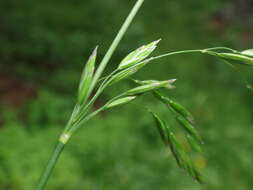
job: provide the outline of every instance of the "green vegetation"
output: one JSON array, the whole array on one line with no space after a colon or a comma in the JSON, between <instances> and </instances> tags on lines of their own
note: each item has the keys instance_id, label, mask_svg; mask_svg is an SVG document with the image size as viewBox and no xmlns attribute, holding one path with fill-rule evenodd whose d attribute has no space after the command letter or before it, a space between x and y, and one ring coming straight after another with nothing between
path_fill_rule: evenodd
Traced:
<instances>
[{"instance_id":1,"label":"green vegetation","mask_svg":"<svg viewBox=\"0 0 253 190\"><path fill-rule=\"evenodd\" d=\"M196 135L191 125L192 117L175 99L188 107L195 119L196 125L205 143L205 158L199 152L192 158L194 166L204 173L206 184L210 189L236 188L241 189L251 189L250 150L251 145L250 134L252 122L252 95L250 91L250 67L238 65L235 70L208 56L184 55L179 57L175 55L167 59L160 59L142 69L133 77L143 80L149 78L161 80L172 78L178 78L177 89L166 92L171 98L163 98L174 110L168 116L168 110L148 96L144 95L146 99L136 99L133 106L125 106L125 109L116 108L111 115L101 111L96 120L89 121L87 128L78 131L68 145L53 174L47 189L152 189L156 188L165 189L171 186L177 189L201 189L201 186L193 182L175 167L172 154L162 148L152 119L140 105L157 110L171 127L177 125L172 118L179 113L178 122L185 126L189 133L185 138L175 126L175 134L169 136L170 142L178 138L185 149L191 152L191 147L199 151L199 147L189 134ZM22 42L22 31L11 33L20 24L17 20L22 18L19 13L28 15L35 12L44 24L47 17L53 26L61 25L65 33L69 30L69 37L75 36L70 29L74 24L75 17L80 17L83 6L78 7L80 14L75 13L71 14L71 7L69 2L59 2L60 6L55 5L55 9L52 2L42 1L39 7L29 1L20 8L15 7L16 3L10 1L5 3L1 1L3 13L10 15L10 19L17 22L2 22L5 29L3 36L13 37L0 39L2 43L1 48L2 69L12 76L24 78L25 83L31 83L36 86L37 97L28 101L17 110L11 109L8 103L2 103L3 126L0 136L1 141L0 154L0 187L4 189L29 189L34 186L46 160L65 124L75 100L75 90L83 63L79 60L83 47L75 51L57 41L59 49L51 49L52 41L36 53L36 48L30 40ZM112 63L107 66L112 70L129 51L137 41L141 43L139 39L146 40L160 34L165 36L160 49L181 49L187 45L188 49L197 48L219 40L219 46L238 46L239 39L230 40L231 44L221 43L224 39L219 39L208 30L201 34L202 29L190 25L186 32L180 24L182 21L194 25L198 20L198 15L204 15L222 5L214 1L196 5L190 3L186 6L172 1L177 15L172 17L168 28L164 25L158 27L164 20L155 19L155 11L147 14L142 23L138 23L131 29L124 47L120 47ZM195 52L206 53L231 61L238 61L251 64L250 51L242 52L215 48L199 50ZM97 108L105 104L107 109L127 100L123 99L106 102L109 98L119 94L119 90L124 91L133 87L133 82L121 82L116 88L112 85L98 100L93 107ZM28 30L24 34L30 37L34 35L36 43L43 45L36 34L30 31L39 26L41 34L50 41L50 37L43 32L48 27L40 23L35 17L31 17L38 25L32 24L28 31L29 22L21 22L21 27ZM84 101L88 98L82 94L92 93L90 89L83 89L81 82L78 101ZM103 13L110 12L110 8L118 4L111 0L101 9ZM131 100L144 89L136 87L127 99ZM86 10L95 10L91 7L102 2L93 1ZM45 14L45 10L62 10L51 13L52 18ZM96 43L100 39L99 25L94 29L97 33ZM82 40L78 39L73 43L73 47L81 46ZM161 31L145 32L156 25ZM164 7L157 13L172 13ZM102 49L100 53L96 55L98 59L106 51ZM189 5L195 7L197 11L192 13ZM237 34L233 28L226 29L233 34ZM116 18L110 18L110 22L120 22ZM68 10L68 14L60 14L63 9ZM58 35L51 35L51 41L56 39ZM200 34L196 40L195 34L199 29ZM106 45L109 35L102 41ZM86 35L79 32L79 38ZM86 77L84 72L82 79L91 79ZM103 68L98 72L97 81ZM187 11L192 17L188 20ZM82 42L88 43L90 37ZM125 68L127 64L122 64L121 68ZM75 22L80 25L80 18ZM145 91L148 84L143 84ZM248 89L244 88L246 80ZM144 21L148 18L149 25ZM127 7L128 3L120 5ZM115 30L113 26L109 33ZM67 140L64 135L61 140ZM165 1L164 5L171 4ZM109 26L104 23L100 26ZM53 55L48 57L48 52ZM56 31L55 34L63 34ZM146 5L152 7L151 3Z\"/></svg>"}]
</instances>

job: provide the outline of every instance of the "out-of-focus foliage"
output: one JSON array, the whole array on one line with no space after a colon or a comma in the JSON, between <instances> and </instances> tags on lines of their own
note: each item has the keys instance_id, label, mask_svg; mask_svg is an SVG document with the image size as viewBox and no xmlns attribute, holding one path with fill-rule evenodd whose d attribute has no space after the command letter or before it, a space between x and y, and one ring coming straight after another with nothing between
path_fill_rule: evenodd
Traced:
<instances>
[{"instance_id":1,"label":"out-of-focus foliage","mask_svg":"<svg viewBox=\"0 0 253 190\"><path fill-rule=\"evenodd\" d=\"M99 44L98 62L103 56L134 1L100 0L75 1L57 0L20 1L18 0L0 1L0 103L1 107L0 150L0 189L22 190L33 189L52 150L57 138L67 121L75 102L78 84L82 69L92 49ZM236 72L225 64L211 57L200 55L175 56L154 62L137 74L140 79L160 79L177 78L176 89L171 92L170 97L175 98L184 105L193 113L199 130L205 142L204 147L206 158L196 157L196 165L203 170L206 181L205 187L212 190L229 189L251 190L253 186L252 146L253 120L252 122L253 106L252 93L245 86L244 79L252 83L252 70L248 67L239 67L241 73ZM49 183L48 189L56 190L83 189L127 189L160 189L197 190L203 188L178 168L169 151L162 145L150 115L133 105L120 108L101 114L75 135L63 154ZM163 38L155 54L176 50L213 47L225 45L239 50L252 48L252 17L251 1L244 0L243 6L235 0L227 2L215 0L197 1L193 0L187 1L166 0L146 1L143 7L113 58L108 69L116 67L124 56L141 45L159 38ZM152 107L163 116L173 127L174 123L168 114L166 107L156 104L152 97L145 96L135 103ZM109 98L130 87L133 83L123 82L117 88L111 87L95 105L99 106Z\"/></svg>"}]
</instances>

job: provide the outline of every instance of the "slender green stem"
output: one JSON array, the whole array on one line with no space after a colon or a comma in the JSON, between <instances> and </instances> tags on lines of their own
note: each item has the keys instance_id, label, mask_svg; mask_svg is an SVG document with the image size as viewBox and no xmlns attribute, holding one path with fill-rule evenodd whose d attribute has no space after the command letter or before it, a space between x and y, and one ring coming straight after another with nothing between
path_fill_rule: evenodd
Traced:
<instances>
[{"instance_id":1,"label":"slender green stem","mask_svg":"<svg viewBox=\"0 0 253 190\"><path fill-rule=\"evenodd\" d=\"M104 105L95 111L86 116L82 119L81 119L76 123L75 124L75 125L71 127L67 133L68 133L68 135L72 136L72 135L74 132L75 131L81 127L84 123L91 119L95 116L101 112L105 110L107 105L117 99L125 95L125 93L123 93L121 94L117 96L116 96L110 100Z\"/></svg>"},{"instance_id":2,"label":"slender green stem","mask_svg":"<svg viewBox=\"0 0 253 190\"><path fill-rule=\"evenodd\" d=\"M169 56L179 54L195 53L203 53L203 50L202 49L199 49L195 50L187 50L172 52L164 54L154 57L152 57L149 59L150 61L158 59Z\"/></svg>"},{"instance_id":3,"label":"slender green stem","mask_svg":"<svg viewBox=\"0 0 253 190\"><path fill-rule=\"evenodd\" d=\"M127 30L137 13L144 1L145 0L138 0L125 21L117 35L107 52L99 66L95 74L91 85L88 93L88 97L89 97L95 86L99 78L100 77L113 54L118 45L123 37Z\"/></svg>"},{"instance_id":4,"label":"slender green stem","mask_svg":"<svg viewBox=\"0 0 253 190\"><path fill-rule=\"evenodd\" d=\"M209 48L205 49L206 51L219 50L225 50L230 51L234 53L239 53L239 52L230 48L224 47L216 47L212 48Z\"/></svg>"},{"instance_id":5,"label":"slender green stem","mask_svg":"<svg viewBox=\"0 0 253 190\"><path fill-rule=\"evenodd\" d=\"M154 60L160 59L168 56L180 54L196 53L204 53L204 50L200 49L196 49L198 50L189 50L177 51L164 54L154 57L151 57L141 62L136 64L137 65L134 65L127 69L135 68L139 65L145 64L150 62Z\"/></svg>"},{"instance_id":6,"label":"slender green stem","mask_svg":"<svg viewBox=\"0 0 253 190\"><path fill-rule=\"evenodd\" d=\"M58 161L60 155L64 148L65 144L59 141L53 153L51 158L48 163L44 172L39 181L39 183L36 188L36 190L43 190L48 181L49 178L52 173L53 170L55 166L57 161Z\"/></svg>"},{"instance_id":7,"label":"slender green stem","mask_svg":"<svg viewBox=\"0 0 253 190\"><path fill-rule=\"evenodd\" d=\"M44 172L39 181L39 183L36 188L36 190L43 190L48 181L48 180L51 175L54 168L65 146L65 145L72 135L75 130L77 129L86 122L91 119L99 113L104 110L104 109L106 105L104 105L104 106L94 112L90 114L79 124L72 127L71 128L68 132L62 134L54 151L48 163Z\"/></svg>"}]
</instances>

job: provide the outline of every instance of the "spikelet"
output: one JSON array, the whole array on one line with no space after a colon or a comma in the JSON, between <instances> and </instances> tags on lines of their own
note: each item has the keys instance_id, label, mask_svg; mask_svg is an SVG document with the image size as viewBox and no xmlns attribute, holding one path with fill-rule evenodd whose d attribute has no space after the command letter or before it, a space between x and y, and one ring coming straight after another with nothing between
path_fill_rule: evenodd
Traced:
<instances>
[{"instance_id":1,"label":"spikelet","mask_svg":"<svg viewBox=\"0 0 253 190\"><path fill-rule=\"evenodd\" d=\"M82 74L79 86L78 95L78 102L80 105L85 103L88 97L88 93L93 76L95 68L95 65L97 53L97 47L96 47L92 54L89 58L86 64Z\"/></svg>"},{"instance_id":2,"label":"spikelet","mask_svg":"<svg viewBox=\"0 0 253 190\"><path fill-rule=\"evenodd\" d=\"M252 65L253 65L253 61L252 50L244 50L246 51L236 53L236 52L229 53L225 52L217 52L209 50L205 50L201 52L204 53L214 56L218 57L226 61L227 61L232 64Z\"/></svg>"},{"instance_id":3,"label":"spikelet","mask_svg":"<svg viewBox=\"0 0 253 190\"><path fill-rule=\"evenodd\" d=\"M218 55L222 58L230 62L230 63L234 63L246 65L252 65L253 67L253 58L245 55L236 54L232 53L219 53Z\"/></svg>"},{"instance_id":4,"label":"spikelet","mask_svg":"<svg viewBox=\"0 0 253 190\"><path fill-rule=\"evenodd\" d=\"M155 121L157 129L161 137L162 141L166 144L167 144L167 140L166 131L165 125L162 120L158 117L159 116L154 113L152 111L151 113Z\"/></svg>"},{"instance_id":5,"label":"spikelet","mask_svg":"<svg viewBox=\"0 0 253 190\"><path fill-rule=\"evenodd\" d=\"M177 162L178 166L182 168L187 170L188 159L189 159L182 145L176 137L174 133L170 131L169 130L167 134L168 138L168 142L171 146L170 145L171 151L173 154Z\"/></svg>"},{"instance_id":6,"label":"spikelet","mask_svg":"<svg viewBox=\"0 0 253 190\"><path fill-rule=\"evenodd\" d=\"M172 84L176 81L174 78L173 80L161 81L151 83L144 85L142 85L138 87L131 89L126 92L127 95L137 95L150 91L155 90L159 88L166 88L171 89L175 88Z\"/></svg>"},{"instance_id":7,"label":"spikelet","mask_svg":"<svg viewBox=\"0 0 253 190\"><path fill-rule=\"evenodd\" d=\"M192 149L197 152L202 152L202 150L200 144L195 140L196 139L191 136L192 135L187 134L186 137L188 141L191 146Z\"/></svg>"},{"instance_id":8,"label":"spikelet","mask_svg":"<svg viewBox=\"0 0 253 190\"><path fill-rule=\"evenodd\" d=\"M126 97L120 98L111 102L108 103L110 104L107 104L105 108L107 109L110 108L125 104L126 104L132 101L137 97L135 96L130 96Z\"/></svg>"},{"instance_id":9,"label":"spikelet","mask_svg":"<svg viewBox=\"0 0 253 190\"><path fill-rule=\"evenodd\" d=\"M186 119L181 116L177 116L179 117L176 117L177 122L184 128L182 129L186 129L184 130L191 135L201 144L203 144L203 142L200 136L197 131L192 125L191 123L186 120Z\"/></svg>"},{"instance_id":10,"label":"spikelet","mask_svg":"<svg viewBox=\"0 0 253 190\"><path fill-rule=\"evenodd\" d=\"M128 68L138 63L139 63L147 57L156 49L157 45L158 44L160 40L158 40L146 45L145 45L132 52L122 60L118 68L119 69L123 69Z\"/></svg>"},{"instance_id":11,"label":"spikelet","mask_svg":"<svg viewBox=\"0 0 253 190\"><path fill-rule=\"evenodd\" d=\"M164 121L161 120L158 115L152 112L151 113L155 121L156 125L156 127L164 144L169 146L170 150L174 157L179 167L183 168L184 163L182 163L182 161L180 157L180 154L178 148L180 148L180 147L177 142L177 140L173 137L172 138L173 134L170 130L168 126L168 125L165 124ZM176 144L173 143L175 143L176 141Z\"/></svg>"},{"instance_id":12,"label":"spikelet","mask_svg":"<svg viewBox=\"0 0 253 190\"><path fill-rule=\"evenodd\" d=\"M169 132L168 134L168 138L170 142L170 144L172 144L173 149L175 153L172 152L178 163L179 167L183 168L189 175L200 183L202 183L202 180L201 175L193 163L193 162L189 156L188 156L180 142L177 139L173 132Z\"/></svg>"},{"instance_id":13,"label":"spikelet","mask_svg":"<svg viewBox=\"0 0 253 190\"><path fill-rule=\"evenodd\" d=\"M158 91L154 91L154 96L166 105L170 107L173 111L179 114L190 122L193 123L194 123L194 120L192 115L185 107L178 103L172 100L168 97L162 96Z\"/></svg>"}]
</instances>

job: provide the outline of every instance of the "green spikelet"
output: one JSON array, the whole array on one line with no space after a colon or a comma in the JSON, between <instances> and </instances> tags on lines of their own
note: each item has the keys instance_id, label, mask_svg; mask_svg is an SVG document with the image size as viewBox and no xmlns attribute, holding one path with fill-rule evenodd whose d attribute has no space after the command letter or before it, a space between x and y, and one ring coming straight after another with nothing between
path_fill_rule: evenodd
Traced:
<instances>
[{"instance_id":1,"label":"green spikelet","mask_svg":"<svg viewBox=\"0 0 253 190\"><path fill-rule=\"evenodd\" d=\"M201 52L204 53L214 56L215 56L224 60L232 64L239 64L253 66L253 61L252 50L248 50L241 52L236 53L218 52L206 50L206 51Z\"/></svg>"},{"instance_id":2,"label":"green spikelet","mask_svg":"<svg viewBox=\"0 0 253 190\"><path fill-rule=\"evenodd\" d=\"M172 100L168 97L162 96L158 91L154 91L154 96L166 105L175 112L179 114L190 122L193 123L194 123L194 120L192 115L185 107L178 103Z\"/></svg>"},{"instance_id":3,"label":"green spikelet","mask_svg":"<svg viewBox=\"0 0 253 190\"><path fill-rule=\"evenodd\" d=\"M165 124L155 113L151 112L152 115L155 121L156 125L156 127L159 133L164 144L169 146L170 150L174 157L179 167L183 168L184 166L184 162L183 164L182 160L180 156L180 153L179 148L181 148L180 145L174 136L174 135L170 130L168 126L168 125Z\"/></svg>"},{"instance_id":4,"label":"green spikelet","mask_svg":"<svg viewBox=\"0 0 253 190\"><path fill-rule=\"evenodd\" d=\"M198 183L203 184L203 181L202 176L198 170L194 165L192 161L193 160L188 160L187 169L188 174L198 182Z\"/></svg>"},{"instance_id":5,"label":"green spikelet","mask_svg":"<svg viewBox=\"0 0 253 190\"><path fill-rule=\"evenodd\" d=\"M253 66L253 58L248 56L238 54L228 53L219 53L218 55L222 58L226 60L231 63L241 64L245 65L249 65Z\"/></svg>"},{"instance_id":6,"label":"green spikelet","mask_svg":"<svg viewBox=\"0 0 253 190\"><path fill-rule=\"evenodd\" d=\"M177 116L179 117L176 117L177 122L183 127L183 129L195 138L199 143L203 144L203 142L200 136L196 130L192 125L192 124L182 117L181 116Z\"/></svg>"},{"instance_id":7,"label":"green spikelet","mask_svg":"<svg viewBox=\"0 0 253 190\"><path fill-rule=\"evenodd\" d=\"M188 141L191 146L192 149L197 152L202 152L202 150L200 144L196 141L197 140L190 135L188 134L187 133L186 137Z\"/></svg>"},{"instance_id":8,"label":"green spikelet","mask_svg":"<svg viewBox=\"0 0 253 190\"><path fill-rule=\"evenodd\" d=\"M170 99L169 98L168 103L172 108L173 109L183 117L192 123L193 123L193 117L189 111L183 106L180 104Z\"/></svg>"},{"instance_id":9,"label":"green spikelet","mask_svg":"<svg viewBox=\"0 0 253 190\"><path fill-rule=\"evenodd\" d=\"M118 68L119 69L123 69L128 68L138 63L139 63L147 57L156 49L157 45L158 44L160 40L158 40L146 45L145 45L130 53L127 57L122 60Z\"/></svg>"},{"instance_id":10,"label":"green spikelet","mask_svg":"<svg viewBox=\"0 0 253 190\"><path fill-rule=\"evenodd\" d=\"M127 96L129 97L120 98L111 102L107 105L106 106L105 108L107 109L110 108L125 104L126 104L132 101L137 97L135 96Z\"/></svg>"},{"instance_id":11,"label":"green spikelet","mask_svg":"<svg viewBox=\"0 0 253 190\"><path fill-rule=\"evenodd\" d=\"M165 124L163 122L155 113L151 112L152 115L155 121L156 125L156 127L161 137L162 141L166 144L167 144L167 140L166 131Z\"/></svg>"},{"instance_id":12,"label":"green spikelet","mask_svg":"<svg viewBox=\"0 0 253 190\"><path fill-rule=\"evenodd\" d=\"M178 140L173 132L169 131L167 135L168 135L168 142L171 146L170 145L171 149L171 150L177 162L178 166L184 169L187 169L188 159L189 159L182 145Z\"/></svg>"},{"instance_id":13,"label":"green spikelet","mask_svg":"<svg viewBox=\"0 0 253 190\"><path fill-rule=\"evenodd\" d=\"M164 81L160 81L151 83L144 85L139 86L135 88L131 89L126 92L127 95L138 95L146 92L155 90L161 88L166 88L171 89L175 88L172 84L177 80L173 79L172 80Z\"/></svg>"},{"instance_id":14,"label":"green spikelet","mask_svg":"<svg viewBox=\"0 0 253 190\"><path fill-rule=\"evenodd\" d=\"M92 54L89 58L83 71L80 82L79 86L78 95L78 102L80 105L85 103L87 99L89 88L92 81L93 76L95 68L95 65L97 53L97 47L96 47Z\"/></svg>"},{"instance_id":15,"label":"green spikelet","mask_svg":"<svg viewBox=\"0 0 253 190\"><path fill-rule=\"evenodd\" d=\"M174 134L175 133L169 132L168 136L169 138L170 144L172 144L172 149L171 149L174 156L177 161L178 165L186 171L191 177L195 179L200 183L202 183L201 175L200 174L196 167L194 165L192 161L185 151L183 147L180 142L179 142Z\"/></svg>"}]
</instances>

